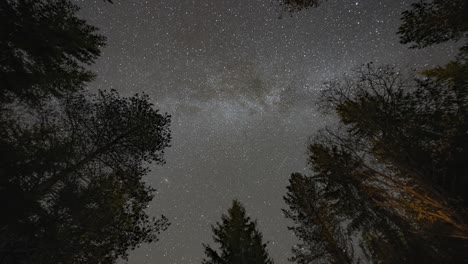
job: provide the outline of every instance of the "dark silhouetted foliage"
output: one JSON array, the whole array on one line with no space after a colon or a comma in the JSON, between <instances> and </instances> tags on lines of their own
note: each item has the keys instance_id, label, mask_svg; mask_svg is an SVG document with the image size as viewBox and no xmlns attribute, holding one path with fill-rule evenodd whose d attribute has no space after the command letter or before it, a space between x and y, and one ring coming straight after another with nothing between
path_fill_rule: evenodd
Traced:
<instances>
[{"instance_id":1,"label":"dark silhouetted foliage","mask_svg":"<svg viewBox=\"0 0 468 264\"><path fill-rule=\"evenodd\" d=\"M276 0L278 1L281 8L286 11L291 12L295 12L300 11L306 9L318 7L324 0Z\"/></svg>"},{"instance_id":2,"label":"dark silhouetted foliage","mask_svg":"<svg viewBox=\"0 0 468 264\"><path fill-rule=\"evenodd\" d=\"M0 221L2 229L0 245L2 252L18 252L18 259L34 259L34 263L112 263L119 257L126 257L128 250L136 247L141 243L156 240L156 235L167 227L167 218L150 219L144 210L153 197L154 189L147 187L142 178L148 170L145 164L150 162L163 163L162 155L169 142L169 116L159 114L143 95L124 99L114 92L101 92L95 96L74 95L66 100L62 108L45 111L34 124L3 121L13 126L2 126L0 143L2 147L1 172L2 199L9 200L12 211Z\"/></svg>"},{"instance_id":3,"label":"dark silhouetted foliage","mask_svg":"<svg viewBox=\"0 0 468 264\"><path fill-rule=\"evenodd\" d=\"M286 217L294 221L294 225L289 227L301 241L301 243L293 247L291 261L302 264L309 263L351 263L351 255L346 242L341 235L343 231L339 226L338 221L332 213L333 211L323 198L324 193L319 185L323 184L320 179L305 176L298 173L294 173L289 180L288 192L284 199L289 208L283 211Z\"/></svg>"},{"instance_id":4,"label":"dark silhouetted foliage","mask_svg":"<svg viewBox=\"0 0 468 264\"><path fill-rule=\"evenodd\" d=\"M466 263L468 258L465 249L468 239L467 212L468 162L468 124L467 101L468 81L467 76L468 4L466 0L445 1L441 0L421 0L402 13L402 23L398 32L401 42L415 48L422 48L450 41L464 42L456 59L445 66L427 70L421 76L415 73L405 74L390 66L376 67L371 64L360 68L342 80L327 83L320 101L325 110L333 113L340 119L337 128L327 128L314 137L309 147L309 162L313 172L313 176L292 175L285 200L290 208L285 215L296 222L291 228L302 241L293 251L293 260L299 263L341 263L337 249L343 250L352 262L371 261L378 263ZM280 5L287 11L294 12L317 6L323 1L280 1ZM359 258L349 245L351 239L358 239L362 253L368 258ZM324 236L326 231L332 234L331 239Z\"/></svg>"},{"instance_id":5,"label":"dark silhouetted foliage","mask_svg":"<svg viewBox=\"0 0 468 264\"><path fill-rule=\"evenodd\" d=\"M466 93L460 93L460 89L452 82L406 76L392 67L376 67L369 65L356 71L355 75L342 81L329 83L327 89L324 93L323 102L332 106L349 133L355 137L365 141L368 145L367 151L373 155L381 162L404 174L409 175L436 190L452 197L462 197L466 200L466 194L463 190L467 183L464 175L467 170L466 165L462 161L467 154L466 136L467 126L465 121L467 100Z\"/></svg>"},{"instance_id":6,"label":"dark silhouetted foliage","mask_svg":"<svg viewBox=\"0 0 468 264\"><path fill-rule=\"evenodd\" d=\"M416 263L420 261L427 263L463 263L466 259L466 254L461 253L467 234L465 210L466 206L466 162L462 162L467 155L466 94L460 92L456 73L452 79L446 76L458 72L463 69L456 67L452 71L442 70L432 70L426 73L430 78L422 78L412 74L404 74L391 67L377 67L368 64L341 80L327 83L321 102L325 110L334 112L339 118L341 125L334 129L326 129L313 138L309 148L309 163L314 174L310 178L292 176L286 201L290 208L286 215L297 223L293 230L309 248L309 255L319 254L314 259L320 263L325 255L333 262L342 263L326 245L331 244L352 254L347 255L354 261L370 260L382 263ZM359 237L360 247L366 258L355 254L348 245ZM317 239L328 229L337 243L330 243L331 239ZM296 261L302 257L295 252ZM304 214L308 210L315 213ZM293 183L302 179L298 185Z\"/></svg>"},{"instance_id":7,"label":"dark silhouetted foliage","mask_svg":"<svg viewBox=\"0 0 468 264\"><path fill-rule=\"evenodd\" d=\"M156 241L159 233L170 225L165 217L151 218L145 211L154 195L154 190L143 181L150 163L164 164L163 153L170 143L169 116L158 112L150 102L147 95L137 95L127 98L121 97L114 91L91 94L84 92L84 85L95 77L84 65L93 63L100 53L100 48L104 43L104 38L97 33L97 29L75 16L79 8L68 0L37 1L27 0L22 1L4 0L0 2L0 50L0 201L5 207L0 222L0 263L114 263L120 258L126 259L129 251L144 243Z\"/></svg>"},{"instance_id":8,"label":"dark silhouetted foliage","mask_svg":"<svg viewBox=\"0 0 468 264\"><path fill-rule=\"evenodd\" d=\"M91 81L95 75L84 66L93 63L100 54L100 49L105 43L105 38L97 33L97 28L88 24L76 16L79 7L67 0L27 0L23 1L15 0L0 0L0 31L2 36L0 40L0 102L4 103L16 100L25 101L29 103L38 103L41 99L53 96L61 96L67 93L80 90L86 82Z\"/></svg>"},{"instance_id":9,"label":"dark silhouetted foliage","mask_svg":"<svg viewBox=\"0 0 468 264\"><path fill-rule=\"evenodd\" d=\"M220 248L220 254L209 246L204 244L206 257L203 261L204 264L242 264L246 263L253 264L273 264L273 262L269 257L266 249L266 245L263 241L262 235L256 226L256 222L251 220L246 214L245 209L239 201L234 200L231 207L228 211L228 215L223 215L221 223L217 223L212 229L214 234L214 241L218 243Z\"/></svg>"},{"instance_id":10,"label":"dark silhouetted foliage","mask_svg":"<svg viewBox=\"0 0 468 264\"><path fill-rule=\"evenodd\" d=\"M464 41L468 41L468 2L465 0L453 0L449 1L443 0L423 0L412 4L410 9L402 13L402 24L399 29L400 38L402 43L407 44L411 44L411 48L422 48L436 44L442 43L451 40L456 41L464 39ZM467 51L468 47L466 44L461 50Z\"/></svg>"}]
</instances>

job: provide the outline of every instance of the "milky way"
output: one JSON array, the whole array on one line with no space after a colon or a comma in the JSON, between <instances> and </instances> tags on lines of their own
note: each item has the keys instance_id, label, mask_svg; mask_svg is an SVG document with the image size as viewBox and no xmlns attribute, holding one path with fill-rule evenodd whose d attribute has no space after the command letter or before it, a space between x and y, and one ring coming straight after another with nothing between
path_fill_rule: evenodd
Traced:
<instances>
[{"instance_id":1,"label":"milky way","mask_svg":"<svg viewBox=\"0 0 468 264\"><path fill-rule=\"evenodd\" d=\"M90 90L115 89L123 95L146 92L160 110L172 115L172 146L167 151L165 157L167 164L161 167L154 166L146 181L159 191L148 210L151 215L166 215L172 224L157 243L145 245L131 253L129 262L168 264L200 263L204 255L202 243L212 243L210 224L216 223L235 197L244 203L250 216L257 219L271 255L277 263L286 263L291 247L296 241L280 208L285 208L282 198L291 172L309 173L306 162L306 143L309 136L329 122L331 118L318 113L315 103L323 82L339 77L354 67L367 62L395 64L400 67L420 69L444 62L456 52L456 47L446 45L418 51L399 44L397 35L400 13L407 8L410 1L342 0L330 0L317 9L307 10L292 16L282 14L272 0L153 0L143 1L115 0L113 5L99 1L82 0L80 15L99 28L108 39L101 58L92 68L99 76L90 86Z\"/></svg>"}]
</instances>

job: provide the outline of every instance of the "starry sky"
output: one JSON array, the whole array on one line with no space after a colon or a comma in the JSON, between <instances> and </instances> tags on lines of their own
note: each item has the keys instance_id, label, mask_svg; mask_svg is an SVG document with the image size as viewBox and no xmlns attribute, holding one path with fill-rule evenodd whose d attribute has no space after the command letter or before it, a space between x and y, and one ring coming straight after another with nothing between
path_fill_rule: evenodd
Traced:
<instances>
[{"instance_id":1,"label":"starry sky","mask_svg":"<svg viewBox=\"0 0 468 264\"><path fill-rule=\"evenodd\" d=\"M268 244L269 253L276 263L286 263L292 245L297 242L293 234L286 229L291 223L283 217L281 209L286 207L282 199L286 191L289 175L293 172L309 173L306 162L306 144L309 136L332 121L332 117L321 115L316 108L316 99L324 81L339 78L346 72L363 63L394 64L400 67L420 69L445 62L456 53L456 47L450 44L422 50L408 50L408 46L400 45L396 34L400 21L400 14L412 1L382 0L329 0L320 7L289 16L281 13L273 0L115 0L113 5L102 1L75 0L82 8L79 15L98 27L108 40L101 57L92 68L99 77L89 86L90 90L115 89L125 96L146 92L159 109L172 115L172 145L166 152L164 166L153 166L146 180L159 191L148 209L149 215L166 215L173 225L161 235L159 242L141 247L130 254L129 263L187 264L200 263L205 254L201 243L213 243L210 225L220 220L221 214L226 212L233 198L237 198L244 204L249 215L258 220L258 226Z\"/></svg>"}]
</instances>

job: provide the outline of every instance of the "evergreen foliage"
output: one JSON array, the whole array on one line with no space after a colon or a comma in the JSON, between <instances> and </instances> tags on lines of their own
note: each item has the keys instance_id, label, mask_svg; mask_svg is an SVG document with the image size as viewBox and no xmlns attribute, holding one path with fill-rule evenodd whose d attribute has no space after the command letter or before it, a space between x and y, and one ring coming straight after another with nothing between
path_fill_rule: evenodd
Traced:
<instances>
[{"instance_id":1,"label":"evergreen foliage","mask_svg":"<svg viewBox=\"0 0 468 264\"><path fill-rule=\"evenodd\" d=\"M83 88L95 75L84 66L95 62L106 39L97 33L97 29L76 16L79 7L67 0L37 1L2 0L0 4L0 29L2 33L0 45L0 199L6 212L0 219L0 263L114 263L120 258L126 259L129 251L144 243L156 241L160 232L165 230L169 224L165 217L151 218L145 211L154 195L155 190L142 181L150 163L164 164L163 154L170 141L170 115L158 113L145 94L126 98L122 97L115 91L92 94L85 92Z\"/></svg>"},{"instance_id":2,"label":"evergreen foliage","mask_svg":"<svg viewBox=\"0 0 468 264\"><path fill-rule=\"evenodd\" d=\"M290 259L291 261L302 264L309 263L351 263L351 253L348 249L346 242L341 235L342 231L337 220L330 207L324 203L325 200L321 198L323 194L319 185L324 183L318 178L313 178L302 175L298 173L293 173L289 181L288 192L284 199L289 208L288 210L283 210L286 217L294 221L295 225L289 227L302 242L294 247L292 251L293 255Z\"/></svg>"},{"instance_id":3,"label":"evergreen foliage","mask_svg":"<svg viewBox=\"0 0 468 264\"><path fill-rule=\"evenodd\" d=\"M308 255L319 254L314 260L323 263L323 252L332 257L332 263L344 263L336 259L336 252L356 253L352 246L353 240L360 236L360 255L350 253L351 264L362 260L383 263L415 263L422 260L426 263L461 263L466 259L464 254L459 254L464 243L458 239L467 237L466 219L464 214L466 201L466 162L462 162L467 154L466 98L455 82L442 79L446 72L432 71L426 74L437 75L441 78L422 78L414 74L404 74L389 66L378 67L368 64L342 80L327 83L321 101L324 110L335 113L341 122L338 128L327 128L311 139L309 147L309 163L313 172L311 177L292 176L286 200L293 214L285 214L296 222L295 233L312 249ZM335 241L346 241L342 243L326 243L337 245L331 249L324 246L323 232L314 235L319 245L303 230L339 230L333 233ZM308 208L327 218L325 222L312 213L301 220L299 211ZM302 179L302 184L293 184L298 179ZM298 259L299 254L295 251L293 259Z\"/></svg>"},{"instance_id":4,"label":"evergreen foliage","mask_svg":"<svg viewBox=\"0 0 468 264\"><path fill-rule=\"evenodd\" d=\"M309 146L309 163L313 172L312 177L292 175L286 201L290 208L286 216L294 220L296 224L292 229L309 249L309 256L320 255L304 263L323 261L323 256L333 256L327 262L338 262L333 252L347 247L339 243L334 250L324 250L322 232L312 236L304 230L335 230L346 227L346 231L334 232L334 240L351 242L360 233L360 248L368 260L354 254L348 255L354 264L362 260L382 263L465 263L467 259L464 247L468 239L467 216L466 206L468 199L466 192L468 167L466 161L468 155L467 70L467 47L464 43L456 60L444 66L426 70L420 75L413 72L403 73L393 67L368 65L359 68L341 80L327 83L320 103L326 112L335 114L340 121L337 127L325 129L313 138ZM468 5L466 1L421 0L402 13L402 23L398 32L402 43L411 44L411 48L422 48L449 41L466 41L468 29ZM313 208L315 213L326 211L327 221L317 221L317 214L304 217L305 208ZM309 2L295 1L289 11L298 11L310 7ZM294 251L294 259L302 256ZM302 190L313 190L312 195ZM302 178L301 184L293 184ZM282 1L285 5L291 1Z\"/></svg>"},{"instance_id":5,"label":"evergreen foliage","mask_svg":"<svg viewBox=\"0 0 468 264\"><path fill-rule=\"evenodd\" d=\"M219 244L219 252L207 245L204 245L206 257L202 263L207 264L274 264L268 255L266 248L267 244L263 242L263 236L257 228L257 222L252 220L247 215L244 207L239 201L234 200L231 207L228 211L228 215L222 215L222 220L212 227L214 235L214 241Z\"/></svg>"},{"instance_id":6,"label":"evergreen foliage","mask_svg":"<svg viewBox=\"0 0 468 264\"><path fill-rule=\"evenodd\" d=\"M94 79L94 73L86 69L85 66L93 63L100 54L100 49L105 43L105 37L97 33L97 28L88 24L84 20L77 18L78 7L74 4L67 0L27 0L23 1L15 0L1 0L0 5L0 31L3 35L0 39L0 56L1 60L0 75L0 103L10 103L15 100L24 101L31 104L37 104L51 96L62 96L68 92L79 91L88 82Z\"/></svg>"},{"instance_id":7,"label":"evergreen foliage","mask_svg":"<svg viewBox=\"0 0 468 264\"><path fill-rule=\"evenodd\" d=\"M399 29L400 39L403 44L411 44L411 48L424 48L432 45L450 41L457 41L461 40L468 41L468 2L464 0L453 0L449 1L439 0L421 0L411 5L411 9L407 10L402 13L402 24ZM468 56L468 42L460 49L463 56Z\"/></svg>"}]
</instances>

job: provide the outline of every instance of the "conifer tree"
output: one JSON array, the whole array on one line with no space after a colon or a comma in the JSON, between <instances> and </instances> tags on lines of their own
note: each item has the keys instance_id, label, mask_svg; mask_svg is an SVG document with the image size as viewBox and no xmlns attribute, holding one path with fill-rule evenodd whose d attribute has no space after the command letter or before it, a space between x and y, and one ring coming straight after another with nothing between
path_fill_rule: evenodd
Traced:
<instances>
[{"instance_id":1,"label":"conifer tree","mask_svg":"<svg viewBox=\"0 0 468 264\"><path fill-rule=\"evenodd\" d=\"M99 34L96 28L77 16L79 6L67 0L1 0L0 4L0 31L2 36L0 40L0 103L8 103L19 101L37 105L49 97L61 97L67 93L81 90L87 82L91 81L96 75L84 66L94 63L100 54L100 50L105 44L105 37Z\"/></svg>"},{"instance_id":2,"label":"conifer tree","mask_svg":"<svg viewBox=\"0 0 468 264\"><path fill-rule=\"evenodd\" d=\"M100 54L105 38L97 33L97 28L77 16L78 6L70 0L0 0L0 7L0 129L0 200L4 206L4 213L0 219L0 263L102 263L111 264L128 256L128 252L141 244L158 240L158 234L166 229L169 224L166 217L150 217L145 210L154 196L155 190L142 179L149 171L148 164L164 164L164 149L170 146L170 115L159 113L146 95L137 95L126 98L122 97L115 91L101 91L96 94L84 92L84 86L95 77L85 66L94 62Z\"/></svg>"},{"instance_id":3,"label":"conifer tree","mask_svg":"<svg viewBox=\"0 0 468 264\"><path fill-rule=\"evenodd\" d=\"M214 235L214 241L219 244L219 252L204 243L206 258L202 263L207 264L274 264L269 256L261 232L257 229L257 225L256 221L252 221L247 215L244 207L238 200L234 200L231 207L228 211L228 215L222 215L222 220L212 227Z\"/></svg>"},{"instance_id":4,"label":"conifer tree","mask_svg":"<svg viewBox=\"0 0 468 264\"><path fill-rule=\"evenodd\" d=\"M407 77L389 66L377 68L368 65L343 81L329 83L321 101L336 113L341 122L341 127L324 130L312 139L309 149L309 163L313 172L312 180L303 179L299 185L293 177L286 201L294 214L287 215L297 223L293 230L312 251L312 255L323 252L333 257L330 249L322 246L327 239L321 239L318 248L305 231L320 230L317 237L323 234L323 230L337 230L341 227L347 227L341 234L335 233L334 239L338 242L341 235L349 242L359 234L361 247L369 260L381 263L414 263L420 261L427 263L462 263L465 258L459 249L464 243L452 237L464 238L466 233L465 221L462 214L464 209L463 205L454 203L449 197L457 197L458 190L466 185L463 175L466 165L458 161L466 154L465 114L462 110L465 100L457 100L456 83L439 80ZM360 259L350 255L354 263ZM337 248L346 249L346 242ZM312 194L302 190L313 190ZM321 220L326 215L326 221Z\"/></svg>"},{"instance_id":5,"label":"conifer tree","mask_svg":"<svg viewBox=\"0 0 468 264\"><path fill-rule=\"evenodd\" d=\"M468 15L468 2L464 0L453 0L449 1L443 0L421 0L412 4L410 8L402 13L402 23L398 32L402 44L411 44L411 48L424 48L433 45L443 43L449 41L458 41L465 42L460 49L460 56L468 59L468 20L466 19Z\"/></svg>"},{"instance_id":6,"label":"conifer tree","mask_svg":"<svg viewBox=\"0 0 468 264\"><path fill-rule=\"evenodd\" d=\"M283 211L286 217L294 221L295 224L288 228L301 240L301 244L294 246L292 251L293 255L290 260L299 264L314 263L336 263L343 264L352 263L350 253L347 249L346 241L343 240L342 231L337 220L331 213L331 209L323 197L323 193L318 186L318 180L298 173L293 173L289 181L288 192L284 199L289 208Z\"/></svg>"}]
</instances>

